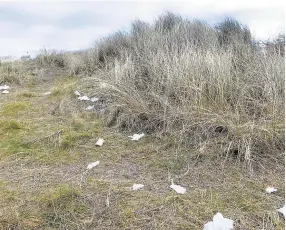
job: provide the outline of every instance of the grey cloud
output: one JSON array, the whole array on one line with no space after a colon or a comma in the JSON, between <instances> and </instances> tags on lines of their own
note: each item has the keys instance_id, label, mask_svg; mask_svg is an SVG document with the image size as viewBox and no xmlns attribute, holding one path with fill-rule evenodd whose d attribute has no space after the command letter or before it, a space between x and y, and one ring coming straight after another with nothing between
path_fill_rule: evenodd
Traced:
<instances>
[{"instance_id":1,"label":"grey cloud","mask_svg":"<svg viewBox=\"0 0 286 230\"><path fill-rule=\"evenodd\" d=\"M265 38L268 36L274 36L280 29L285 27L284 16L284 8L269 3L270 6L264 4L258 5L248 2L243 3L230 1L228 2L218 0L214 2L208 1L188 1L148 2L137 2L139 1L129 2L122 1L118 2L89 1L65 2L67 1L34 2L0 2L0 55L22 55L23 50L28 51L43 48L43 46L47 46L51 48L69 50L86 48L92 44L92 42L101 37L122 29L126 30L130 28L131 22L136 19L149 22L150 23L157 18L159 14L168 11L180 14L184 17L191 20L195 18L204 20L211 24L214 24L226 16L232 16L238 19L243 23L248 25L256 34L259 38Z\"/></svg>"}]
</instances>

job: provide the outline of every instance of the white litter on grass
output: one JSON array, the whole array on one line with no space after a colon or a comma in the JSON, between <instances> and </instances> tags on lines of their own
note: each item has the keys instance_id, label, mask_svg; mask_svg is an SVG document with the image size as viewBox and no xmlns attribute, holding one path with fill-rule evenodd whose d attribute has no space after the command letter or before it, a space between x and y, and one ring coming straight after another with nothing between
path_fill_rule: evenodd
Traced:
<instances>
[{"instance_id":1,"label":"white litter on grass","mask_svg":"<svg viewBox=\"0 0 286 230\"><path fill-rule=\"evenodd\" d=\"M5 84L4 86L0 86L0 90L6 90L10 88L10 87Z\"/></svg>"},{"instance_id":2,"label":"white litter on grass","mask_svg":"<svg viewBox=\"0 0 286 230\"><path fill-rule=\"evenodd\" d=\"M49 95L53 92L48 91L50 92L43 93L43 95Z\"/></svg>"},{"instance_id":3,"label":"white litter on grass","mask_svg":"<svg viewBox=\"0 0 286 230\"><path fill-rule=\"evenodd\" d=\"M267 192L265 193L269 193L269 194L277 191L278 190L273 187L267 187L265 191Z\"/></svg>"},{"instance_id":4,"label":"white litter on grass","mask_svg":"<svg viewBox=\"0 0 286 230\"><path fill-rule=\"evenodd\" d=\"M171 188L176 191L176 192L180 194L184 194L186 191L187 190L183 187L179 185L175 185L172 180L172 184L170 185L170 189Z\"/></svg>"},{"instance_id":5,"label":"white litter on grass","mask_svg":"<svg viewBox=\"0 0 286 230\"><path fill-rule=\"evenodd\" d=\"M87 169L89 170L97 166L97 164L98 166L100 162L98 161L88 164Z\"/></svg>"},{"instance_id":6,"label":"white litter on grass","mask_svg":"<svg viewBox=\"0 0 286 230\"><path fill-rule=\"evenodd\" d=\"M90 99L91 102L95 102L99 100L99 98L94 97Z\"/></svg>"},{"instance_id":7,"label":"white litter on grass","mask_svg":"<svg viewBox=\"0 0 286 230\"><path fill-rule=\"evenodd\" d=\"M233 230L233 223L234 221L230 219L226 218L224 218L222 214L218 212L213 218L213 221L211 221L205 224L203 230Z\"/></svg>"},{"instance_id":8,"label":"white litter on grass","mask_svg":"<svg viewBox=\"0 0 286 230\"><path fill-rule=\"evenodd\" d=\"M80 92L78 91L73 92L76 94L74 95L81 96Z\"/></svg>"},{"instance_id":9,"label":"white litter on grass","mask_svg":"<svg viewBox=\"0 0 286 230\"><path fill-rule=\"evenodd\" d=\"M10 92L8 90L4 90L3 92L2 90L2 94L8 94Z\"/></svg>"},{"instance_id":10,"label":"white litter on grass","mask_svg":"<svg viewBox=\"0 0 286 230\"><path fill-rule=\"evenodd\" d=\"M139 140L144 136L146 135L143 133L140 134L133 134L133 136L127 136L132 139L130 140L138 141Z\"/></svg>"},{"instance_id":11,"label":"white litter on grass","mask_svg":"<svg viewBox=\"0 0 286 230\"><path fill-rule=\"evenodd\" d=\"M89 111L94 109L94 105L92 106L88 106L85 110Z\"/></svg>"},{"instance_id":12,"label":"white litter on grass","mask_svg":"<svg viewBox=\"0 0 286 230\"><path fill-rule=\"evenodd\" d=\"M285 219L285 203L284 206L281 208L277 210L279 212L283 214L283 215Z\"/></svg>"},{"instance_id":13,"label":"white litter on grass","mask_svg":"<svg viewBox=\"0 0 286 230\"><path fill-rule=\"evenodd\" d=\"M83 101L89 101L91 99L87 96L82 96L77 98L80 100Z\"/></svg>"},{"instance_id":14,"label":"white litter on grass","mask_svg":"<svg viewBox=\"0 0 286 230\"><path fill-rule=\"evenodd\" d=\"M98 140L95 144L97 146L102 146L104 142L105 141L101 138L99 139Z\"/></svg>"},{"instance_id":15,"label":"white litter on grass","mask_svg":"<svg viewBox=\"0 0 286 230\"><path fill-rule=\"evenodd\" d=\"M135 191L136 190L142 189L144 186L143 184L132 184L134 185L130 188Z\"/></svg>"}]
</instances>

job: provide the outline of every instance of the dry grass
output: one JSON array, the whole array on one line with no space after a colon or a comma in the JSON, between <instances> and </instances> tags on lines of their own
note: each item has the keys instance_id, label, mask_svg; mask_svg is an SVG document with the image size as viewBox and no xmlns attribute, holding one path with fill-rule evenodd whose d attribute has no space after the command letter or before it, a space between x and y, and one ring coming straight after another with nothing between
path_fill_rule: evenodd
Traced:
<instances>
[{"instance_id":1,"label":"dry grass","mask_svg":"<svg viewBox=\"0 0 286 230\"><path fill-rule=\"evenodd\" d=\"M29 97L19 97L23 90L26 94L29 89L13 86L11 92L1 104L1 139L0 144L1 154L0 173L1 199L0 229L149 229L200 229L218 211L235 221L236 229L284 229L284 221L275 210L282 206L284 198L284 185L282 165L265 164L265 168L250 173L246 165L234 156L230 155L223 158L216 153L209 152L203 145L192 148L182 146L170 137L159 138L154 136L147 136L139 142L131 142L125 135L115 132L114 128L102 127L102 120L92 113L87 113L82 110L86 105L83 101L79 103L71 92L76 89L76 78L64 78L54 79L53 84L62 85L63 92L56 95ZM178 196L168 188L172 180L187 188L187 194ZM47 85L37 85L29 92L40 95L47 90ZM85 174L87 164L99 159L101 165ZM275 185L279 190L276 194L266 195L264 189L269 185ZM133 183L145 183L144 190L136 192L129 190ZM105 144L99 149L93 145L99 137L105 138ZM53 89L52 83L48 89Z\"/></svg>"},{"instance_id":2,"label":"dry grass","mask_svg":"<svg viewBox=\"0 0 286 230\"><path fill-rule=\"evenodd\" d=\"M228 19L218 25L215 29L199 21L190 22L171 14L162 15L152 26L139 21L133 23L130 34L117 33L99 42L95 48L95 74L88 78L84 77L81 81L83 85L102 99L108 106L107 125L115 125L120 131L153 133L159 136L169 136L179 144L192 147L204 146L205 150L221 156L235 155L243 161L248 162L250 169L263 161L284 161L284 109L284 91L285 59L281 52L272 52L263 53L258 46L252 42L249 30L240 26L238 22Z\"/></svg>"},{"instance_id":3,"label":"dry grass","mask_svg":"<svg viewBox=\"0 0 286 230\"><path fill-rule=\"evenodd\" d=\"M248 30L231 23L236 32L226 39L224 35L224 26L214 29L203 23L196 21L191 23L173 15L163 16L152 26L138 21L133 24L130 34L118 33L98 43L95 49L75 54L64 53L51 55L46 51L35 60L47 70L37 70L37 76L33 81L18 83L23 85L11 84L11 94L0 96L0 229L188 229L200 229L218 211L235 222L235 229L253 229L281 230L285 228L285 219L277 214L276 209L282 207L285 201L284 148L284 92L284 58L275 52L262 55L249 44ZM88 102L77 101L74 90L99 98L95 112L85 112ZM177 195L168 187L172 181L187 188L187 194ZM138 142L131 142L126 136L136 131L147 132L146 136ZM132 183L144 183L143 191L130 191ZM267 195L264 191L267 186L277 187L279 192ZM97 160L101 163L95 168L86 172L87 164ZM95 142L99 137L105 140L103 147L96 147ZM60 69L66 75L79 75L82 77L56 76ZM43 96L46 91L52 91L51 95ZM237 53L237 46L244 52Z\"/></svg>"},{"instance_id":4,"label":"dry grass","mask_svg":"<svg viewBox=\"0 0 286 230\"><path fill-rule=\"evenodd\" d=\"M249 30L233 19L226 19L213 28L203 22L196 20L192 22L183 19L179 16L169 13L159 17L157 21L152 25L136 20L132 25L130 33L118 32L98 42L95 47L89 50L75 53L50 53L46 51L36 59L43 65L56 66L64 69L70 74L82 75L82 83L89 92L98 96L105 105L104 110L108 114L106 123L110 126L115 125L122 131L154 133L158 136L169 136L178 143L194 147L199 145L211 152L223 152L223 156L233 153L253 167L253 162L259 162L266 158L283 160L284 140L284 113L281 109L284 105L284 91L285 59L282 50L284 43L283 36L267 45L266 53L253 41Z\"/></svg>"},{"instance_id":5,"label":"dry grass","mask_svg":"<svg viewBox=\"0 0 286 230\"><path fill-rule=\"evenodd\" d=\"M21 84L29 82L32 83L35 77L35 73L36 72L32 71L33 67L33 63L29 62L17 61L10 61L12 62L7 62L1 63L0 61L0 83L12 83Z\"/></svg>"}]
</instances>

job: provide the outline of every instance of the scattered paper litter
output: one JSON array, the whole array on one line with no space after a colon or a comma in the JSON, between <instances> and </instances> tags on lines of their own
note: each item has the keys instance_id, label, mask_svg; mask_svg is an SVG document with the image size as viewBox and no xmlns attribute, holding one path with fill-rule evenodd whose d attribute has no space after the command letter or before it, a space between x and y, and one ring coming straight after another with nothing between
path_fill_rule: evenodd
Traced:
<instances>
[{"instance_id":1,"label":"scattered paper litter","mask_svg":"<svg viewBox=\"0 0 286 230\"><path fill-rule=\"evenodd\" d=\"M94 97L90 99L91 102L95 102L99 100L99 98Z\"/></svg>"},{"instance_id":2,"label":"scattered paper litter","mask_svg":"<svg viewBox=\"0 0 286 230\"><path fill-rule=\"evenodd\" d=\"M85 110L89 111L94 109L94 105L92 106L88 106Z\"/></svg>"},{"instance_id":3,"label":"scattered paper litter","mask_svg":"<svg viewBox=\"0 0 286 230\"><path fill-rule=\"evenodd\" d=\"M136 190L142 189L144 186L143 184L132 184L134 185L130 188L135 191Z\"/></svg>"},{"instance_id":4,"label":"scattered paper litter","mask_svg":"<svg viewBox=\"0 0 286 230\"><path fill-rule=\"evenodd\" d=\"M89 101L91 99L87 96L82 96L77 98L80 100L83 101Z\"/></svg>"},{"instance_id":5,"label":"scattered paper litter","mask_svg":"<svg viewBox=\"0 0 286 230\"><path fill-rule=\"evenodd\" d=\"M74 95L81 96L80 92L78 91L73 92L76 94Z\"/></svg>"},{"instance_id":6,"label":"scattered paper litter","mask_svg":"<svg viewBox=\"0 0 286 230\"><path fill-rule=\"evenodd\" d=\"M100 162L98 161L88 164L87 168L88 170L93 168L97 166L97 164L98 166Z\"/></svg>"},{"instance_id":7,"label":"scattered paper litter","mask_svg":"<svg viewBox=\"0 0 286 230\"><path fill-rule=\"evenodd\" d=\"M171 188L176 191L176 192L180 194L184 194L186 191L187 190L183 187L179 185L175 185L172 180L172 184L170 185L170 189Z\"/></svg>"},{"instance_id":8,"label":"scattered paper litter","mask_svg":"<svg viewBox=\"0 0 286 230\"><path fill-rule=\"evenodd\" d=\"M224 218L222 214L218 212L213 218L213 221L211 221L205 224L203 230L233 230L233 223L234 221L230 219L226 218Z\"/></svg>"},{"instance_id":9,"label":"scattered paper litter","mask_svg":"<svg viewBox=\"0 0 286 230\"><path fill-rule=\"evenodd\" d=\"M278 209L278 212L282 213L285 219L285 203L284 206L282 208Z\"/></svg>"},{"instance_id":10,"label":"scattered paper litter","mask_svg":"<svg viewBox=\"0 0 286 230\"><path fill-rule=\"evenodd\" d=\"M49 95L53 92L48 91L50 92L43 93L43 95Z\"/></svg>"},{"instance_id":11,"label":"scattered paper litter","mask_svg":"<svg viewBox=\"0 0 286 230\"><path fill-rule=\"evenodd\" d=\"M2 94L8 94L10 92L8 90L4 90L3 92L2 90Z\"/></svg>"},{"instance_id":12,"label":"scattered paper litter","mask_svg":"<svg viewBox=\"0 0 286 230\"><path fill-rule=\"evenodd\" d=\"M10 88L10 87L5 84L6 85L0 86L0 90L6 90Z\"/></svg>"},{"instance_id":13,"label":"scattered paper litter","mask_svg":"<svg viewBox=\"0 0 286 230\"><path fill-rule=\"evenodd\" d=\"M139 134L133 134L133 136L127 136L133 140L137 141L143 137L144 136L146 135L143 133Z\"/></svg>"},{"instance_id":14,"label":"scattered paper litter","mask_svg":"<svg viewBox=\"0 0 286 230\"><path fill-rule=\"evenodd\" d=\"M265 191L267 192L265 193L269 193L269 194L277 191L278 190L273 187L267 187Z\"/></svg>"},{"instance_id":15,"label":"scattered paper litter","mask_svg":"<svg viewBox=\"0 0 286 230\"><path fill-rule=\"evenodd\" d=\"M99 138L97 142L94 144L97 146L102 146L104 142L105 141L101 138Z\"/></svg>"}]
</instances>

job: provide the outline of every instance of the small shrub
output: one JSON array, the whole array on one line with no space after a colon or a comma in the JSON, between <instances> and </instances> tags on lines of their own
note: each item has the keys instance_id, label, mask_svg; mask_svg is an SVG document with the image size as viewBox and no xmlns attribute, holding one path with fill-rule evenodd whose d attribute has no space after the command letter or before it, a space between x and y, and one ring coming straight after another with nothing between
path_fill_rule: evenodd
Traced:
<instances>
[{"instance_id":1,"label":"small shrub","mask_svg":"<svg viewBox=\"0 0 286 230\"><path fill-rule=\"evenodd\" d=\"M234 45L238 43L252 44L252 39L250 31L247 27L242 27L242 26L239 22L234 19L230 18L226 18L226 19L217 25L216 28L218 32L219 37L218 35L219 42L221 46L229 46Z\"/></svg>"},{"instance_id":2,"label":"small shrub","mask_svg":"<svg viewBox=\"0 0 286 230\"><path fill-rule=\"evenodd\" d=\"M175 27L180 25L180 23L184 23L183 22L182 18L178 15L176 15L170 12L167 12L167 13L160 16L159 17L155 23L155 31L161 32L162 33L166 33L171 31L176 28Z\"/></svg>"},{"instance_id":3,"label":"small shrub","mask_svg":"<svg viewBox=\"0 0 286 230\"><path fill-rule=\"evenodd\" d=\"M62 52L58 52L54 50L41 49L40 53L36 58L35 60L38 65L43 66L49 67L64 68L66 67L65 58L65 54L62 50Z\"/></svg>"},{"instance_id":4,"label":"small shrub","mask_svg":"<svg viewBox=\"0 0 286 230\"><path fill-rule=\"evenodd\" d=\"M275 53L280 55L284 57L285 55L285 34L279 34L276 38L271 41L268 41L264 43L266 49L268 53Z\"/></svg>"}]
</instances>

